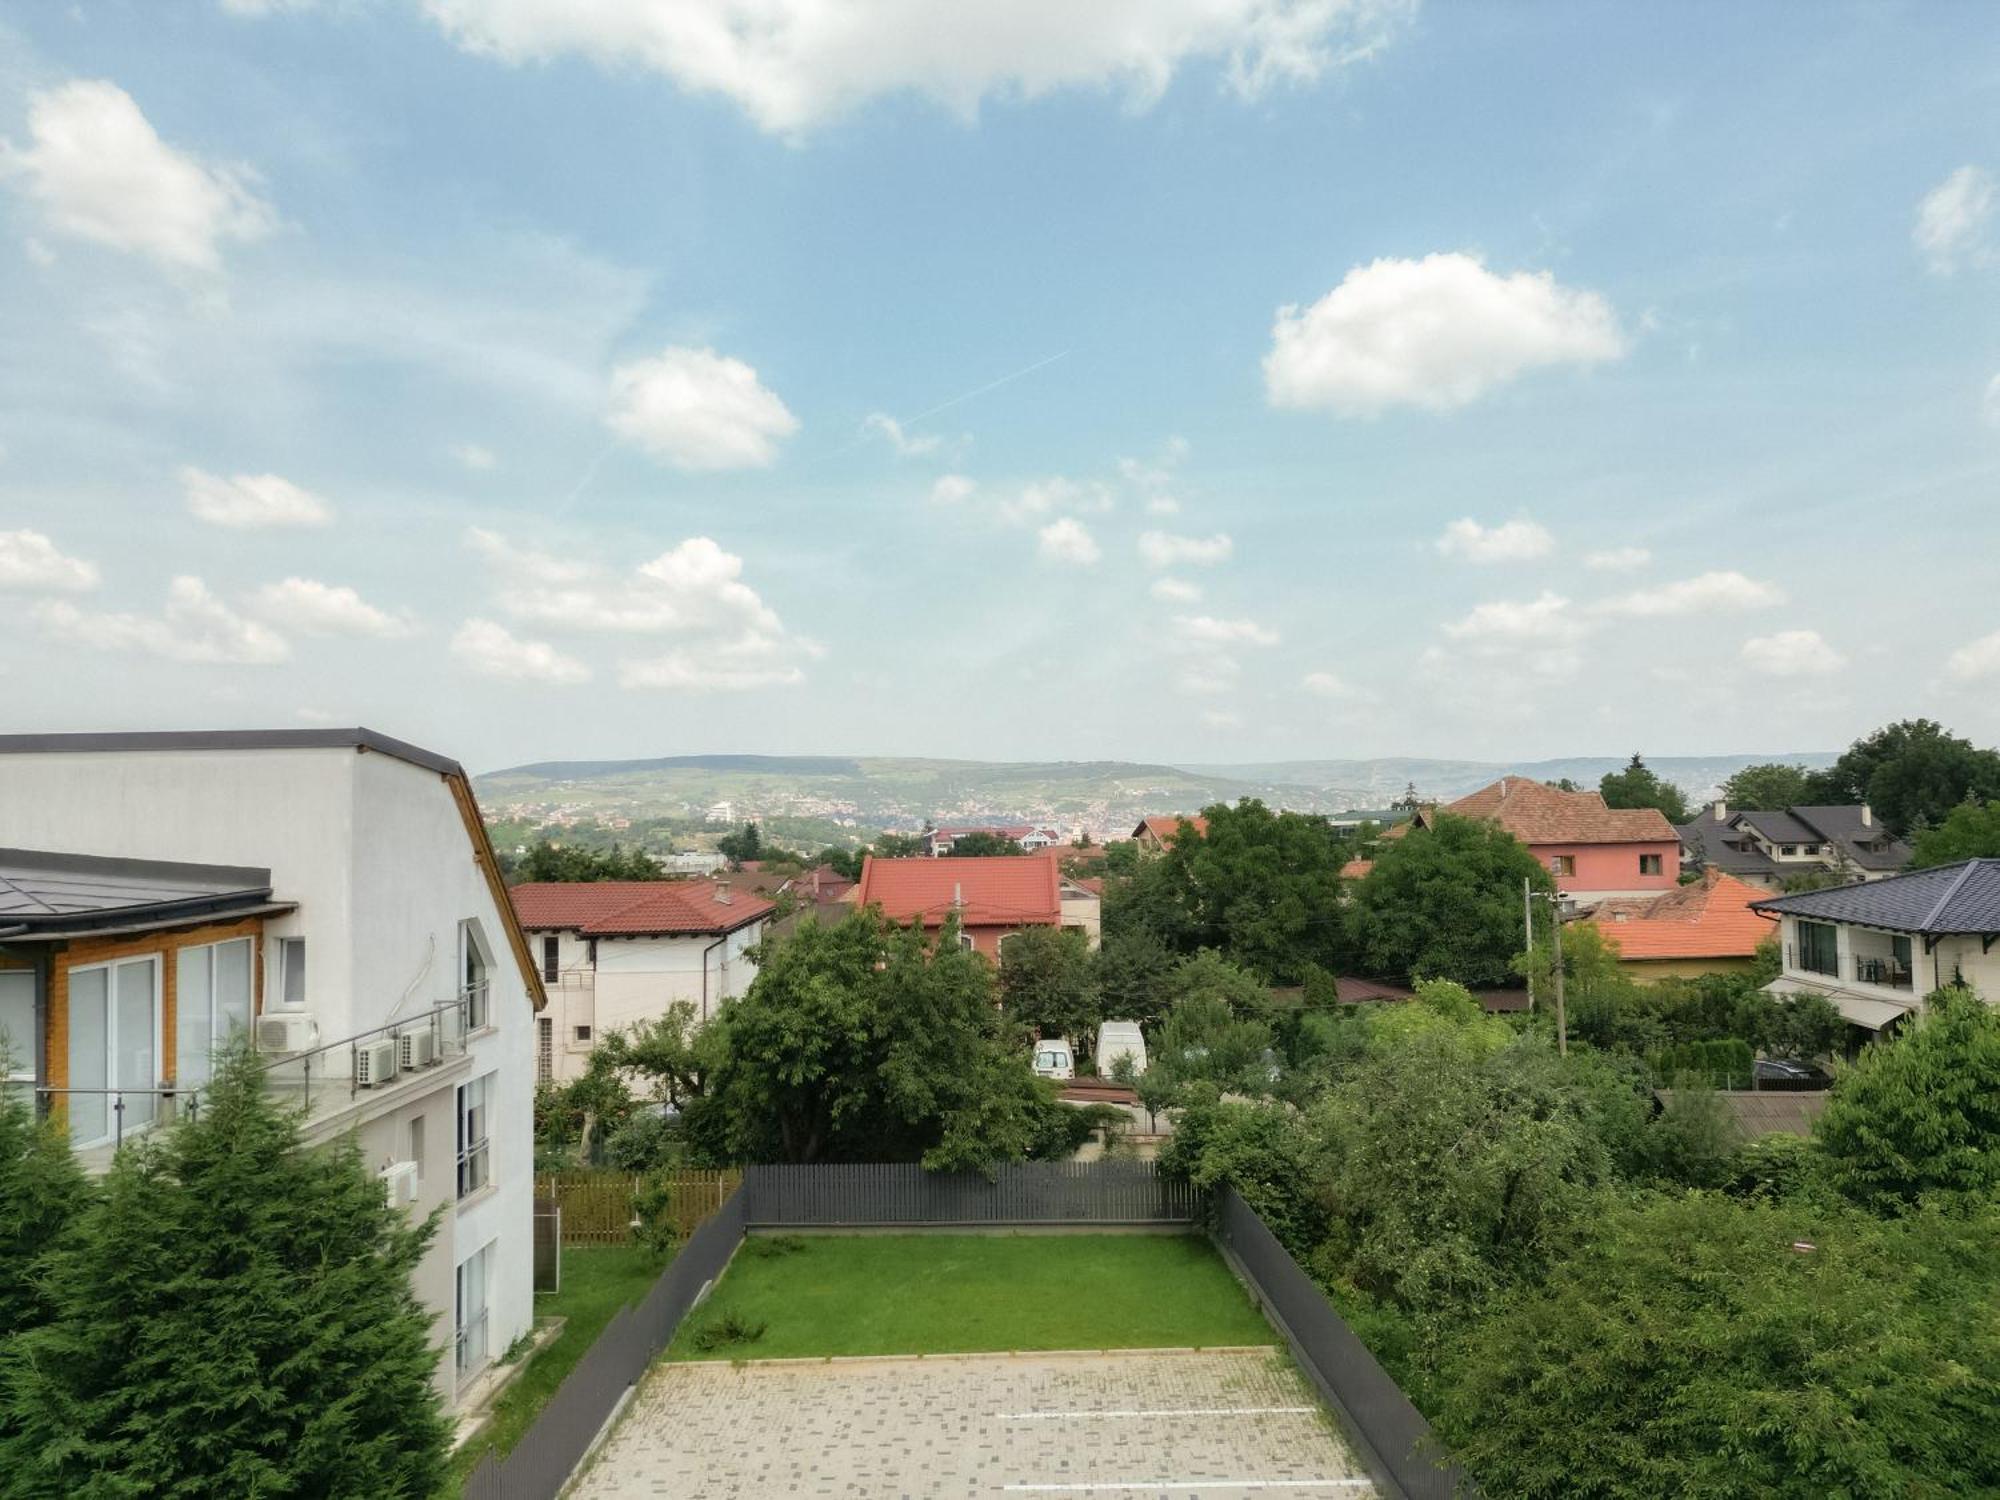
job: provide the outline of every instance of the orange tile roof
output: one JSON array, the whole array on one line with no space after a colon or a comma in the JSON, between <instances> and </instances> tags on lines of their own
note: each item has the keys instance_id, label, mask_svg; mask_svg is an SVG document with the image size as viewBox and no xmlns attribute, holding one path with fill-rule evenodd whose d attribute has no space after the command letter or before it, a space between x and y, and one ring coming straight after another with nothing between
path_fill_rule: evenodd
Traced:
<instances>
[{"instance_id":1,"label":"orange tile roof","mask_svg":"<svg viewBox=\"0 0 2000 1500\"><path fill-rule=\"evenodd\" d=\"M1349 879L1361 879L1366 877L1374 867L1374 860L1357 858L1346 862L1340 872L1341 877Z\"/></svg>"},{"instance_id":2,"label":"orange tile roof","mask_svg":"<svg viewBox=\"0 0 2000 1500\"><path fill-rule=\"evenodd\" d=\"M1527 844L1599 844L1679 841L1672 823L1657 809L1610 809L1598 792L1560 790L1529 778L1509 776L1442 807L1440 811L1464 817L1494 821Z\"/></svg>"},{"instance_id":3,"label":"orange tile roof","mask_svg":"<svg viewBox=\"0 0 2000 1500\"><path fill-rule=\"evenodd\" d=\"M1607 938L1616 943L1624 960L1691 958L1747 958L1753 956L1758 944L1776 934L1777 921L1749 908L1752 901L1768 899L1768 893L1710 867L1703 879L1653 898L1617 898L1600 903L1589 920Z\"/></svg>"},{"instance_id":4,"label":"orange tile roof","mask_svg":"<svg viewBox=\"0 0 2000 1500\"><path fill-rule=\"evenodd\" d=\"M888 919L905 924L920 916L925 927L940 927L956 906L963 926L1024 926L1061 924L1060 869L1054 849L1032 855L968 857L865 858L861 878L852 896L857 905L879 905Z\"/></svg>"},{"instance_id":5,"label":"orange tile roof","mask_svg":"<svg viewBox=\"0 0 2000 1500\"><path fill-rule=\"evenodd\" d=\"M727 900L717 899L716 887L708 881L535 882L514 886L509 893L521 925L529 929L574 929L584 936L626 936L724 933L735 930L776 910L773 903L744 891L733 892Z\"/></svg>"},{"instance_id":6,"label":"orange tile roof","mask_svg":"<svg viewBox=\"0 0 2000 1500\"><path fill-rule=\"evenodd\" d=\"M1177 835L1180 823L1186 821L1191 824L1198 836L1205 837L1208 827L1205 817L1194 815L1184 818L1179 815L1152 815L1144 818L1140 827L1162 842L1169 842Z\"/></svg>"}]
</instances>

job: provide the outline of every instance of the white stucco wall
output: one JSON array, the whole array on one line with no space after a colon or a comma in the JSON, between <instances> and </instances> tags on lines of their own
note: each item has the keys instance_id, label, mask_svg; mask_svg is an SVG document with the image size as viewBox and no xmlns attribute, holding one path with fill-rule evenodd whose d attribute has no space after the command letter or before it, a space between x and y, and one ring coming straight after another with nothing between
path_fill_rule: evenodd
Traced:
<instances>
[{"instance_id":1,"label":"white stucco wall","mask_svg":"<svg viewBox=\"0 0 2000 1500\"><path fill-rule=\"evenodd\" d=\"M402 1088L362 1098L340 1128L354 1128L370 1166L404 1158L411 1115L425 1116L427 1202L447 1202L455 1195L455 1087L463 1078L496 1074L490 1129L492 1186L447 1215L416 1282L419 1294L438 1316L434 1334L443 1348L452 1338L456 1263L490 1239L496 1246L490 1284L491 1347L498 1353L532 1324L532 1006L450 788L438 773L380 753L338 748L11 754L0 758L0 827L9 845L32 849L270 868L275 899L299 904L297 912L269 921L266 934L267 1008L277 1010L277 943L286 935L306 938L307 1002L323 1044L424 1011L457 995L460 923L476 922L490 953L490 1027L468 1040L469 1062L454 1064L435 1089ZM447 1357L439 1384L449 1398L454 1382Z\"/></svg>"}]
</instances>

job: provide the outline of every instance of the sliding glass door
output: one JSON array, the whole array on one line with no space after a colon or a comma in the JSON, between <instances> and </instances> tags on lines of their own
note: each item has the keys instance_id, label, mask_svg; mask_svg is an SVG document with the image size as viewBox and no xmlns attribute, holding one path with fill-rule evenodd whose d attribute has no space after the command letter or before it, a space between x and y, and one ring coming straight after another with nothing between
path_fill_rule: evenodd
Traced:
<instances>
[{"instance_id":1,"label":"sliding glass door","mask_svg":"<svg viewBox=\"0 0 2000 1500\"><path fill-rule=\"evenodd\" d=\"M176 1037L174 1074L177 1088L196 1089L210 1081L213 1056L234 1034L248 1031L252 1014L253 961L252 941L246 938L182 949L176 959Z\"/></svg>"},{"instance_id":2,"label":"sliding glass door","mask_svg":"<svg viewBox=\"0 0 2000 1500\"><path fill-rule=\"evenodd\" d=\"M153 1090L159 1083L160 963L156 955L71 970L68 975L69 1087L74 1090ZM68 1095L71 1140L80 1147L100 1144L118 1134L114 1113L115 1100L109 1094L83 1092ZM155 1118L158 1097L150 1091L123 1096L123 1130L149 1125Z\"/></svg>"}]
</instances>

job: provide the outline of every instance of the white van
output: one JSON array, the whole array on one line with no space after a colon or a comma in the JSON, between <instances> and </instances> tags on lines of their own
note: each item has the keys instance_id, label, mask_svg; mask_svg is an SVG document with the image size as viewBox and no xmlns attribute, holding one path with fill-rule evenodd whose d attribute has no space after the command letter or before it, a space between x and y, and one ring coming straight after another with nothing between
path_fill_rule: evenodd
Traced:
<instances>
[{"instance_id":1,"label":"white van","mask_svg":"<svg viewBox=\"0 0 2000 1500\"><path fill-rule=\"evenodd\" d=\"M1044 1038L1035 1044L1032 1067L1036 1076L1065 1081L1074 1079L1074 1057L1067 1038Z\"/></svg>"},{"instance_id":2,"label":"white van","mask_svg":"<svg viewBox=\"0 0 2000 1500\"><path fill-rule=\"evenodd\" d=\"M1144 1073L1147 1066L1146 1046L1140 1026L1135 1021L1106 1021L1101 1024L1096 1044L1096 1064L1099 1077L1112 1078L1117 1058L1123 1055L1131 1055L1135 1077Z\"/></svg>"}]
</instances>

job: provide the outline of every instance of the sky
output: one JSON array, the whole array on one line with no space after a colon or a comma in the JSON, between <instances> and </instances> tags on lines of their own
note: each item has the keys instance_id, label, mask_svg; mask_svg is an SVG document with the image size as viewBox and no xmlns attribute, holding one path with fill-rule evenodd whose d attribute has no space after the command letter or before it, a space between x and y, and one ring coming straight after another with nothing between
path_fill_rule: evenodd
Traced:
<instances>
[{"instance_id":1,"label":"sky","mask_svg":"<svg viewBox=\"0 0 2000 1500\"><path fill-rule=\"evenodd\" d=\"M0 17L0 726L18 730L369 725L487 768L537 759L737 752L1221 762L1409 754L1489 759L1834 749L1887 720L1926 714L1986 744L2000 738L2000 37L1978 5L1418 4L1402 0L362 0L50 0Z\"/></svg>"}]
</instances>

